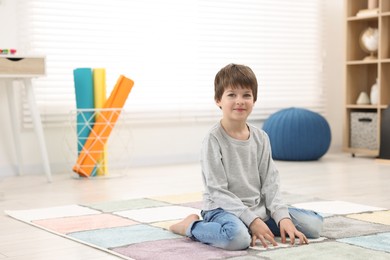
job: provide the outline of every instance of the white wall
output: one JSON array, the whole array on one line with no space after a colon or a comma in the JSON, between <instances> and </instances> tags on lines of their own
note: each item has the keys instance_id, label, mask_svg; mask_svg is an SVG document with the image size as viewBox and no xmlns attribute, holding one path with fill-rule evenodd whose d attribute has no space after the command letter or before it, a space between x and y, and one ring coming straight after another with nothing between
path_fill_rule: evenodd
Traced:
<instances>
[{"instance_id":1,"label":"white wall","mask_svg":"<svg viewBox=\"0 0 390 260\"><path fill-rule=\"evenodd\" d=\"M125 156L131 166L187 162L194 162L198 161L200 145L204 135L214 122L194 122L186 123L152 124L148 125L132 125L128 129L130 137L129 148L129 154ZM326 90L328 97L328 103L326 109L326 116L332 130L332 136L331 151L341 151L342 142L343 102L344 93L343 86L343 63L344 57L343 24L343 1L335 0L326 0L325 4L326 8L326 29L327 35L324 43L325 51L324 55L325 61L324 65ZM15 170L15 162L14 149L9 121L8 102L5 89L0 82L0 117L2 121L0 128L0 177L13 174ZM53 172L70 171L72 162L69 162L67 146L64 142L64 137L68 136L68 128L44 128L48 152ZM17 0L0 0L0 24L10 26L2 26L2 31L0 35L0 48L19 48L16 35L17 23L15 16ZM22 130L20 135L24 144L23 153L24 169L26 173L41 173L43 169L35 136L32 130Z\"/></svg>"},{"instance_id":2,"label":"white wall","mask_svg":"<svg viewBox=\"0 0 390 260\"><path fill-rule=\"evenodd\" d=\"M344 116L344 102L345 98L344 79L345 45L345 36L344 5L344 1L336 0L324 0L325 10L325 32L326 32L324 44L325 53L324 54L325 62L324 66L325 78L325 85L327 97L326 113L326 117L331 127L332 135L331 151L338 152L342 151L342 140Z\"/></svg>"},{"instance_id":3,"label":"white wall","mask_svg":"<svg viewBox=\"0 0 390 260\"><path fill-rule=\"evenodd\" d=\"M7 95L3 82L0 81L0 117L1 121L0 130L0 176L1 176L10 171L15 160L12 151L13 153L12 133L9 124L10 120L9 115ZM16 1L12 0L0 0L0 22L1 26L0 41L0 48L13 48L17 47L17 43L16 32L17 28L16 9Z\"/></svg>"}]
</instances>

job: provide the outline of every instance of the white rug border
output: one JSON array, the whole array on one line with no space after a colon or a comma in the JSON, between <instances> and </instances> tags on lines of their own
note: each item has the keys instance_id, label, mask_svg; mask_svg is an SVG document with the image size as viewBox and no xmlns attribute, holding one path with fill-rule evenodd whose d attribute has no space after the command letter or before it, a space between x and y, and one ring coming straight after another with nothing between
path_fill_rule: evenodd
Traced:
<instances>
[{"instance_id":1,"label":"white rug border","mask_svg":"<svg viewBox=\"0 0 390 260\"><path fill-rule=\"evenodd\" d=\"M23 219L19 218L12 214L14 212L19 210L4 210L5 214L12 218L40 229L59 236L68 239L91 247L105 252L119 257L123 259L130 260L137 260L118 253L112 250L98 246L94 244L91 244L81 240L72 237L46 228L42 226L36 224L30 221L27 221ZM84 207L83 205L73 204L71 205L76 205ZM44 209L48 209L46 208L42 208L42 210ZM25 211L29 211L27 210L22 210Z\"/></svg>"},{"instance_id":2,"label":"white rug border","mask_svg":"<svg viewBox=\"0 0 390 260\"><path fill-rule=\"evenodd\" d=\"M46 220L44 219L38 219L26 220L27 218L18 217L18 212L23 212L45 210L56 208L72 206L77 206L82 207L98 212L97 214L103 214L104 212L96 210L85 205L77 204L68 204L68 205L40 208L25 210L4 210L5 214L12 218L40 229L67 239L72 240L81 244L86 245L91 247L127 260L137 260L118 253L112 250L102 247L77 239L65 234L59 233L41 226L33 223L32 221L37 220ZM317 203L346 203L352 205L362 206L366 208L370 208L370 211L362 211L351 213L332 213L329 215L344 215L364 213L385 210L389 210L384 208L374 207L366 205L337 200L331 201L325 200L327 201L322 200L320 201L314 201L299 203L292 204L291 206L310 205ZM250 248L257 251L264 251L281 248L290 247L289 245L282 245L272 248L260 248L259 246L251 247ZM311 242L324 242L329 239L323 237L318 238L320 239L315 239ZM89 214L83 214L81 215L69 215L53 217L51 218L57 218L71 216L76 216L91 215ZM151 223L142 223L147 225L151 225ZM179 206L181 205L173 204L173 206ZM112 212L112 214L117 215L116 212ZM312 208L308 207L306 208L310 210Z\"/></svg>"}]
</instances>

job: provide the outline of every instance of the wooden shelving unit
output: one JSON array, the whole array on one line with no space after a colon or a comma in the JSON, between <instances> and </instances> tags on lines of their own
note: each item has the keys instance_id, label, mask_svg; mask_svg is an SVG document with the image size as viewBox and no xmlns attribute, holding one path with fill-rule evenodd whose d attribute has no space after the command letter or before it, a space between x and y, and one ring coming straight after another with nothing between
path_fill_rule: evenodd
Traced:
<instances>
[{"instance_id":1,"label":"wooden shelving unit","mask_svg":"<svg viewBox=\"0 0 390 260\"><path fill-rule=\"evenodd\" d=\"M378 0L378 12L368 16L357 16L358 12L368 8L368 0L345 0L345 5L346 15L345 19L346 23L346 32L345 89L346 93L345 108L344 137L344 143L343 147L345 152L349 152L353 155L358 154L376 157L379 153L381 114L384 109L390 104L390 0ZM351 115L357 112L366 113L372 113L376 118L376 124L373 131L367 133L363 136L372 135L368 137L375 139L377 143L377 147L373 148L361 147L357 147L353 145L351 132L354 131L351 126ZM377 59L367 60L363 59L370 54L364 51L360 45L359 40L362 32L369 27L378 28L379 34L379 40L378 51L376 54ZM378 104L357 105L357 100L361 92L365 92L369 95L372 87L378 79L379 90L379 100Z\"/></svg>"}]
</instances>

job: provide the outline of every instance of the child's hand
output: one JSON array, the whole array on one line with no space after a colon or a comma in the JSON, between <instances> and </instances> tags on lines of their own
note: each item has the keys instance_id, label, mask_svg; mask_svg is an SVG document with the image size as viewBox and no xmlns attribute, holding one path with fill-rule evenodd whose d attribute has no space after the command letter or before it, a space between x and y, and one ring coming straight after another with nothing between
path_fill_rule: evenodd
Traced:
<instances>
[{"instance_id":1,"label":"child's hand","mask_svg":"<svg viewBox=\"0 0 390 260\"><path fill-rule=\"evenodd\" d=\"M256 240L259 239L264 247L266 248L268 247L267 242L268 241L274 246L278 245L274 239L274 235L268 227L260 218L256 218L250 225L249 227L252 234L252 239L251 246L255 246Z\"/></svg>"},{"instance_id":2,"label":"child's hand","mask_svg":"<svg viewBox=\"0 0 390 260\"><path fill-rule=\"evenodd\" d=\"M282 242L282 243L286 243L286 234L288 235L290 239L290 242L293 246L295 243L295 237L299 238L300 244L307 244L309 243L308 240L305 235L301 232L297 230L291 219L285 218L287 219L282 219L279 223L280 231Z\"/></svg>"}]
</instances>

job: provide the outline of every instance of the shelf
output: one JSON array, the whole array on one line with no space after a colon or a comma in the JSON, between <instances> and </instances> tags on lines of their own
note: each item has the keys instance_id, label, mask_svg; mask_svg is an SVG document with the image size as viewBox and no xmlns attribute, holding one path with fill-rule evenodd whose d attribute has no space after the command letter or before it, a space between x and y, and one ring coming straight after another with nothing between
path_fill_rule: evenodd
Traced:
<instances>
[{"instance_id":1,"label":"shelf","mask_svg":"<svg viewBox=\"0 0 390 260\"><path fill-rule=\"evenodd\" d=\"M352 104L348 104L347 103L346 108L353 109L368 109L377 110L378 108L378 106L376 105L362 105Z\"/></svg>"},{"instance_id":2,"label":"shelf","mask_svg":"<svg viewBox=\"0 0 390 260\"><path fill-rule=\"evenodd\" d=\"M354 154L360 154L370 156L378 156L381 133L380 127L382 118L382 113L390 104L390 0L378 0L378 11L366 11L368 8L368 0L346 0L346 12L345 16L346 32L345 87L345 102L344 113L345 117L344 126L344 143L343 147L344 151ZM365 52L360 44L361 34L369 27L378 29L379 37L378 51L375 53L376 59L365 59L369 54ZM360 94L364 91L370 98L371 88L377 82L378 89L378 104L372 105L360 105L356 104ZM359 11L370 15L364 16L355 16ZM362 120L370 117L370 122Z\"/></svg>"},{"instance_id":3,"label":"shelf","mask_svg":"<svg viewBox=\"0 0 390 260\"><path fill-rule=\"evenodd\" d=\"M350 46L347 49L347 61L362 61L366 57L370 55L362 49L360 45L360 38L362 33L369 27L374 28L379 28L379 19L378 18L374 19L360 19L347 22L347 28L346 32L347 36L347 46ZM372 62L371 60L366 62ZM384 19L386 18L381 18Z\"/></svg>"},{"instance_id":4,"label":"shelf","mask_svg":"<svg viewBox=\"0 0 390 260\"><path fill-rule=\"evenodd\" d=\"M365 92L369 95L371 90L371 86L375 83L378 76L378 67L377 63L363 63L358 65L348 66L346 70L346 80L347 84L346 89L346 104L355 104L361 92Z\"/></svg>"},{"instance_id":5,"label":"shelf","mask_svg":"<svg viewBox=\"0 0 390 260\"><path fill-rule=\"evenodd\" d=\"M345 148L344 151L348 153L355 154L363 154L369 156L377 157L379 154L379 150L362 149L360 148Z\"/></svg>"},{"instance_id":6,"label":"shelf","mask_svg":"<svg viewBox=\"0 0 390 260\"><path fill-rule=\"evenodd\" d=\"M347 104L345 107L348 109L353 109L360 110L358 109L367 110L374 110L383 109L387 109L390 104L388 105L383 104L381 105L363 105L351 104Z\"/></svg>"},{"instance_id":7,"label":"shelf","mask_svg":"<svg viewBox=\"0 0 390 260\"><path fill-rule=\"evenodd\" d=\"M390 58L386 58L384 59L367 60L350 60L346 62L346 65L357 65L374 64L380 63L385 64L390 63Z\"/></svg>"},{"instance_id":8,"label":"shelf","mask_svg":"<svg viewBox=\"0 0 390 260\"><path fill-rule=\"evenodd\" d=\"M376 64L378 63L378 59L374 59L376 60L353 60L347 61L347 63L345 64L350 65L357 65L372 64ZM390 63L390 60L389 61Z\"/></svg>"},{"instance_id":9,"label":"shelf","mask_svg":"<svg viewBox=\"0 0 390 260\"><path fill-rule=\"evenodd\" d=\"M380 63L385 64L390 64L390 58L386 58L386 59L367 60L351 60L346 62L346 65L357 65L374 64Z\"/></svg>"},{"instance_id":10,"label":"shelf","mask_svg":"<svg viewBox=\"0 0 390 260\"><path fill-rule=\"evenodd\" d=\"M350 20L351 22L356 21L371 20L378 20L379 16L378 13L377 15L363 16L359 16L361 17L356 16L348 17L347 19L348 23Z\"/></svg>"}]
</instances>

